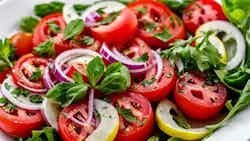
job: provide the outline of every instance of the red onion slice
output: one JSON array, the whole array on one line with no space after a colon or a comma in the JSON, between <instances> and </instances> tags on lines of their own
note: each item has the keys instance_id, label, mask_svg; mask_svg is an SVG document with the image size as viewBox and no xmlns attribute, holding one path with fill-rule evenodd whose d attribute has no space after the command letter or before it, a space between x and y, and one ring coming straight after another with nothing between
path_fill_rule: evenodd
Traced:
<instances>
[{"instance_id":1,"label":"red onion slice","mask_svg":"<svg viewBox=\"0 0 250 141\"><path fill-rule=\"evenodd\" d=\"M88 117L86 121L86 124L90 124L92 120L94 111L94 89L91 89L90 91L88 105Z\"/></svg>"},{"instance_id":2,"label":"red onion slice","mask_svg":"<svg viewBox=\"0 0 250 141\"><path fill-rule=\"evenodd\" d=\"M155 51L153 51L153 53L157 67L157 71L155 75L155 77L157 80L160 79L161 75L162 77L163 65L163 61L159 54Z\"/></svg>"},{"instance_id":3,"label":"red onion slice","mask_svg":"<svg viewBox=\"0 0 250 141\"><path fill-rule=\"evenodd\" d=\"M1 92L4 97L9 101L15 105L21 108L29 110L40 110L42 106L42 104L38 104L34 103L31 102L28 96L26 97L22 95L20 95L16 97L14 96L16 95L11 92L16 88L17 88L19 87L15 85L12 79L12 77L7 77L9 78L6 78L1 86ZM9 90L8 88L7 90L5 86L6 84L10 86Z\"/></svg>"},{"instance_id":4,"label":"red onion slice","mask_svg":"<svg viewBox=\"0 0 250 141\"><path fill-rule=\"evenodd\" d=\"M71 60L77 57L86 56L84 55L96 57L97 56L101 56L98 53L89 49L71 49L73 50L66 51L62 53L56 58L55 63L55 75L58 80L62 82L73 82L74 80L66 75L64 70L63 70L62 66Z\"/></svg>"},{"instance_id":5,"label":"red onion slice","mask_svg":"<svg viewBox=\"0 0 250 141\"><path fill-rule=\"evenodd\" d=\"M54 68L52 63L51 63L45 68L43 76L43 81L46 87L49 89L53 88L55 85L56 81L53 81L51 78L51 76L50 71L54 69L52 68Z\"/></svg>"}]
</instances>

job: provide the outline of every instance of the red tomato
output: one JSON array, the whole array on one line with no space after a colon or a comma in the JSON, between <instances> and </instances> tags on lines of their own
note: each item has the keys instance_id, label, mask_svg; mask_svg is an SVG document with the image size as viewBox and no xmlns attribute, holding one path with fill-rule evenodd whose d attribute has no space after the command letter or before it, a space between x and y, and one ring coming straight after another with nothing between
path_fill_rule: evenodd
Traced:
<instances>
[{"instance_id":1,"label":"red tomato","mask_svg":"<svg viewBox=\"0 0 250 141\"><path fill-rule=\"evenodd\" d=\"M12 71L8 68L7 68L1 72L0 73L0 83L2 83L5 79L7 74L8 74Z\"/></svg>"},{"instance_id":2,"label":"red tomato","mask_svg":"<svg viewBox=\"0 0 250 141\"><path fill-rule=\"evenodd\" d=\"M20 32L15 34L11 37L11 41L14 46L15 46L16 50L16 54L19 58L20 57L24 55L32 52L33 48L33 41L32 43L33 35L29 33L27 33Z\"/></svg>"},{"instance_id":3,"label":"red tomato","mask_svg":"<svg viewBox=\"0 0 250 141\"><path fill-rule=\"evenodd\" d=\"M154 124L154 115L150 102L144 97L139 94L133 93L128 93L124 94L120 94L114 95L111 98L113 105L122 110L130 111L132 115L136 120L130 121L123 116L123 115L118 112L119 113L120 121L120 125L118 134L115 140L118 141L145 141L151 134L153 130Z\"/></svg>"},{"instance_id":4,"label":"red tomato","mask_svg":"<svg viewBox=\"0 0 250 141\"><path fill-rule=\"evenodd\" d=\"M184 26L181 20L167 7L163 4L158 2L152 1L146 0L148 1L143 1L135 2L129 5L128 7L137 15L138 23L138 36L140 37L145 41L151 46L157 48L164 48L168 47L168 44L176 40L177 39L182 39L186 37L186 34ZM156 38L156 35L160 33L164 33L162 32L165 31L164 40L162 39Z\"/></svg>"},{"instance_id":5,"label":"red tomato","mask_svg":"<svg viewBox=\"0 0 250 141\"><path fill-rule=\"evenodd\" d=\"M220 5L214 0L199 0L192 3L184 10L182 18L184 22L185 25L190 32L195 33L196 29L201 25L209 21L218 20L227 20L226 16L224 14Z\"/></svg>"},{"instance_id":6,"label":"red tomato","mask_svg":"<svg viewBox=\"0 0 250 141\"><path fill-rule=\"evenodd\" d=\"M219 112L224 106L226 100L227 94L225 86L219 83L210 85L206 83L205 77L201 75L192 73L185 73L185 74L181 76L179 80L177 81L176 88L174 94L174 98L176 103L183 112L189 117L195 119L204 120L210 118Z\"/></svg>"},{"instance_id":7,"label":"red tomato","mask_svg":"<svg viewBox=\"0 0 250 141\"><path fill-rule=\"evenodd\" d=\"M137 21L136 17L132 11L131 12L128 8L124 8L126 9L123 9L114 21L110 23L105 25L101 25L94 27L91 28L91 34L97 39L101 41L102 41L113 44L123 44L125 43L132 38L135 33L137 29Z\"/></svg>"},{"instance_id":8,"label":"red tomato","mask_svg":"<svg viewBox=\"0 0 250 141\"><path fill-rule=\"evenodd\" d=\"M67 76L68 76L72 78L73 78L74 74L74 73L78 72L82 75L82 79L86 82L88 82L88 79L86 73L87 64L72 64L69 68L67 72Z\"/></svg>"},{"instance_id":9,"label":"red tomato","mask_svg":"<svg viewBox=\"0 0 250 141\"><path fill-rule=\"evenodd\" d=\"M30 111L22 109L16 107L13 111L7 110L5 106L1 106L3 107L0 107L0 127L2 131L3 131L9 135L16 137L27 137L31 134L32 130L34 130L40 128L44 123L41 113L38 111Z\"/></svg>"},{"instance_id":10,"label":"red tomato","mask_svg":"<svg viewBox=\"0 0 250 141\"><path fill-rule=\"evenodd\" d=\"M12 70L12 74L14 82L18 85L25 88L26 87L32 88L35 89L44 89L45 87L43 83L42 76L43 73L46 66L47 66L48 62L46 59L34 56L33 54L27 54L22 57L17 61ZM41 71L41 74L37 80L30 80L31 76L36 72L39 71L37 70Z\"/></svg>"},{"instance_id":11,"label":"red tomato","mask_svg":"<svg viewBox=\"0 0 250 141\"><path fill-rule=\"evenodd\" d=\"M154 76L157 70L157 68L156 66L151 69L147 72L146 73L144 77L140 78L135 78L133 81L131 86L129 90L136 93L139 93L146 97L148 100L153 101L157 101L162 99L169 95L170 91L171 92L175 85L177 78L177 76L173 68L172 68L167 60L164 60L163 68L163 72L162 75L159 80L155 80Z\"/></svg>"},{"instance_id":12,"label":"red tomato","mask_svg":"<svg viewBox=\"0 0 250 141\"><path fill-rule=\"evenodd\" d=\"M59 132L61 136L64 141L85 141L88 135L92 133L98 125L98 120L97 122L96 118L92 120L91 124L85 127L74 122L69 118L72 117L73 117L80 122L84 122L87 119L88 115L88 109L87 102L84 102L84 103L76 105L72 105L63 109L60 114L59 117L58 124Z\"/></svg>"},{"instance_id":13,"label":"red tomato","mask_svg":"<svg viewBox=\"0 0 250 141\"><path fill-rule=\"evenodd\" d=\"M65 44L62 33L66 26L66 23L64 19L62 14L60 13L55 13L44 17L39 23L36 27L34 31L33 42L34 46L38 46L41 43L47 40L47 39L54 38L55 40L55 46L57 54L58 54L63 51L68 49L68 44ZM57 25L60 29L61 31L57 33L54 32L49 28L48 23L53 23Z\"/></svg>"}]
</instances>

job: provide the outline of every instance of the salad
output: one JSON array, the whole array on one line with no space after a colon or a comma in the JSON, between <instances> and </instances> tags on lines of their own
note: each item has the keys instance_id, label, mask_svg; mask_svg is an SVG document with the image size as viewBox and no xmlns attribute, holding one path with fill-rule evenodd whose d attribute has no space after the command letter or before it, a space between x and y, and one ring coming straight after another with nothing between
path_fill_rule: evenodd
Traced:
<instances>
[{"instance_id":1,"label":"salad","mask_svg":"<svg viewBox=\"0 0 250 141\"><path fill-rule=\"evenodd\" d=\"M249 0L222 0L222 6L213 0L183 0L182 2L173 0L103 0L91 4L81 3L66 3L55 1L34 5L34 16L23 17L19 22L20 31L11 36L0 40L0 130L17 141L157 141L171 141L204 140L224 125L234 116L250 104L250 4Z\"/></svg>"}]
</instances>

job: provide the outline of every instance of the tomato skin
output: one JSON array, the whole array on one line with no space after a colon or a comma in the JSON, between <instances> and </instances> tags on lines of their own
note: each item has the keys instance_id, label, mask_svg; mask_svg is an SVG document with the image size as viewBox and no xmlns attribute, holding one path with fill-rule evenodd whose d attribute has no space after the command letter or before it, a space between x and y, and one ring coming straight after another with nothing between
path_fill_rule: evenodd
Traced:
<instances>
[{"instance_id":1,"label":"tomato skin","mask_svg":"<svg viewBox=\"0 0 250 141\"><path fill-rule=\"evenodd\" d=\"M137 29L137 23L138 25L137 19L135 14L127 8L123 9L118 17L111 23L107 25L103 25L89 29L91 30L91 35L95 37L97 39L101 41L106 42L112 44L123 44L130 40L134 35Z\"/></svg>"},{"instance_id":2,"label":"tomato skin","mask_svg":"<svg viewBox=\"0 0 250 141\"><path fill-rule=\"evenodd\" d=\"M33 50L33 44L32 39L33 41L33 35L29 33L21 32L15 34L11 37L11 41L14 46L16 49L16 54L19 58L20 57L24 55L32 52Z\"/></svg>"},{"instance_id":3,"label":"tomato skin","mask_svg":"<svg viewBox=\"0 0 250 141\"><path fill-rule=\"evenodd\" d=\"M8 73L9 74L11 71L11 69L7 68L2 72L0 72L0 83L2 83L5 79Z\"/></svg>"},{"instance_id":4,"label":"tomato skin","mask_svg":"<svg viewBox=\"0 0 250 141\"><path fill-rule=\"evenodd\" d=\"M156 80L155 82L147 86L143 86L142 83L142 81L140 82L139 83L134 80L129 90L136 93L139 93L144 96L150 101L152 102L154 101L158 101L168 96L175 86L176 80L177 80L177 76L174 70L170 65L168 60L162 60L164 61L163 66L163 73L159 81ZM157 70L157 67L154 67L147 72L144 80L150 80L155 74Z\"/></svg>"},{"instance_id":5,"label":"tomato skin","mask_svg":"<svg viewBox=\"0 0 250 141\"><path fill-rule=\"evenodd\" d=\"M144 121L143 127L138 125L135 127L134 127L132 131L127 131L126 129L122 129L121 124L120 122L120 129L116 138L115 141L126 141L130 140L137 141L145 141L151 134L153 130L154 126L154 115L151 104L150 103L146 98L139 94L135 93L127 92L127 93L112 95L111 98L112 103L115 105L119 103L118 100L122 101L123 97L125 100L126 101L131 101L135 102L135 101L141 106L139 110L141 113L142 117L144 116L148 118ZM124 120L122 116L120 114L120 120Z\"/></svg>"},{"instance_id":6,"label":"tomato skin","mask_svg":"<svg viewBox=\"0 0 250 141\"><path fill-rule=\"evenodd\" d=\"M137 33L139 37L140 37L151 46L155 48L167 48L169 44L173 42L178 39L182 39L186 38L186 33L185 28L181 20L167 7L163 4L162 3L151 0L139 0L139 1L129 4L128 7L136 13L139 23L139 29ZM167 28L169 32L172 36L168 41L164 42L154 37L154 34L156 34L163 31L164 28ZM142 22L147 21L155 23L157 27L152 31L146 31L143 27L144 23ZM142 15L138 14L138 13L137 9L141 7L147 7L148 9L146 14ZM158 21L154 21L153 15L154 17L154 13L158 13L155 15L158 15L160 20ZM170 17L173 17L173 21L170 20ZM175 26L174 28L171 23L171 21Z\"/></svg>"},{"instance_id":7,"label":"tomato skin","mask_svg":"<svg viewBox=\"0 0 250 141\"><path fill-rule=\"evenodd\" d=\"M55 38L55 44L56 52L59 53L63 51L64 51L67 46L67 44L61 43L63 41L63 37L62 33L66 26L66 23L64 19L62 14L60 13L54 13L47 16L46 16L39 22L34 31L33 39L33 43L35 47L37 46L48 39L53 38ZM50 33L49 26L46 24L49 22L53 22L59 26L61 28L61 32L59 33L54 34Z\"/></svg>"},{"instance_id":8,"label":"tomato skin","mask_svg":"<svg viewBox=\"0 0 250 141\"><path fill-rule=\"evenodd\" d=\"M18 115L14 115L7 113L4 109L3 111L3 107L0 107L0 129L9 135L15 137L21 137L25 138L31 135L32 130L34 130L40 128L44 123L41 113L38 111L32 111L33 115L30 116L26 115L26 113L27 111L16 107Z\"/></svg>"},{"instance_id":9,"label":"tomato skin","mask_svg":"<svg viewBox=\"0 0 250 141\"><path fill-rule=\"evenodd\" d=\"M227 20L226 16L225 16L221 7L215 0L199 0L190 4L184 11L182 17L183 20L185 25L187 28L191 33L195 33L195 32L199 26L207 22L215 20Z\"/></svg>"},{"instance_id":10,"label":"tomato skin","mask_svg":"<svg viewBox=\"0 0 250 141\"><path fill-rule=\"evenodd\" d=\"M182 76L179 78L182 78L177 81L174 94L174 98L176 103L183 112L189 117L195 119L201 120L205 120L210 118L217 114L224 106L226 101L227 95L226 89L224 85L220 84L216 84L212 86L207 85L205 84L203 76L202 76L195 74L187 74L187 73Z\"/></svg>"}]
</instances>

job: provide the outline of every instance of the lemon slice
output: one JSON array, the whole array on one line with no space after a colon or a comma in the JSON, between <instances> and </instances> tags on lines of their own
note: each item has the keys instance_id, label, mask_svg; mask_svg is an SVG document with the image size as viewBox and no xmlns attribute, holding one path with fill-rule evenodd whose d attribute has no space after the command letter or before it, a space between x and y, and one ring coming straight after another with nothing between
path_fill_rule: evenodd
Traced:
<instances>
[{"instance_id":1,"label":"lemon slice","mask_svg":"<svg viewBox=\"0 0 250 141\"><path fill-rule=\"evenodd\" d=\"M108 103L101 100L95 99L94 103L96 111L100 116L100 123L99 125L93 133L87 137L86 141L113 141L115 138L118 132L119 128L119 117L115 107Z\"/></svg>"},{"instance_id":2,"label":"lemon slice","mask_svg":"<svg viewBox=\"0 0 250 141\"><path fill-rule=\"evenodd\" d=\"M225 47L223 43L219 38L214 35L213 35L209 37L209 40L212 45L216 48L221 56L221 60L223 63L227 63L227 53ZM201 42L202 38L199 38L197 41L198 43ZM198 34L199 36L199 33Z\"/></svg>"},{"instance_id":3,"label":"lemon slice","mask_svg":"<svg viewBox=\"0 0 250 141\"><path fill-rule=\"evenodd\" d=\"M162 100L159 104L156 110L156 121L159 128L165 133L171 136L181 138L179 139L188 140L196 140L201 138L205 136L208 132L206 128L194 128L186 129L179 126L173 119L173 117L170 112L172 108L174 111L178 111L177 107L170 101L166 99L167 100Z\"/></svg>"}]
</instances>

